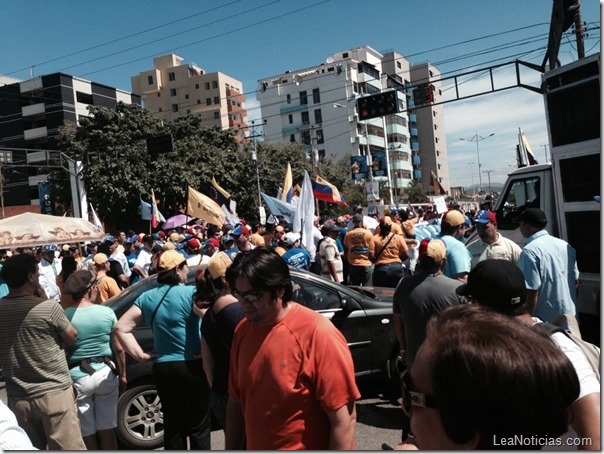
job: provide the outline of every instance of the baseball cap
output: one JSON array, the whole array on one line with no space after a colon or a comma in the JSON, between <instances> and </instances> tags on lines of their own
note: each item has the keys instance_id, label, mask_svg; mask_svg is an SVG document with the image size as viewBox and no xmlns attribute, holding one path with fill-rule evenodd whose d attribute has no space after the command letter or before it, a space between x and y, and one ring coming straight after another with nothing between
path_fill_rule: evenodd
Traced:
<instances>
[{"instance_id":1,"label":"baseball cap","mask_svg":"<svg viewBox=\"0 0 604 454\"><path fill-rule=\"evenodd\" d=\"M358 213L353 216L352 221L355 223L362 222L363 220L363 215Z\"/></svg>"},{"instance_id":2,"label":"baseball cap","mask_svg":"<svg viewBox=\"0 0 604 454\"><path fill-rule=\"evenodd\" d=\"M173 242L178 242L179 240L179 234L175 232L173 232L172 234L171 232L169 239Z\"/></svg>"},{"instance_id":3,"label":"baseball cap","mask_svg":"<svg viewBox=\"0 0 604 454\"><path fill-rule=\"evenodd\" d=\"M426 238L421 241L419 248L419 256L420 260L426 258L431 258L436 263L440 263L446 256L446 247L443 241L436 239L428 239Z\"/></svg>"},{"instance_id":4,"label":"baseball cap","mask_svg":"<svg viewBox=\"0 0 604 454\"><path fill-rule=\"evenodd\" d=\"M474 219L475 224L477 222L483 224L487 224L488 222L495 223L496 223L496 217L494 213L492 211L488 210L483 210L479 211Z\"/></svg>"},{"instance_id":5,"label":"baseball cap","mask_svg":"<svg viewBox=\"0 0 604 454\"><path fill-rule=\"evenodd\" d=\"M103 253L96 253L93 258L93 262L98 265L100 265L105 263L110 260L109 259L107 255Z\"/></svg>"},{"instance_id":6,"label":"baseball cap","mask_svg":"<svg viewBox=\"0 0 604 454\"><path fill-rule=\"evenodd\" d=\"M250 233L249 228L244 225L240 225L235 228L231 234L231 235L236 236L245 235L249 235Z\"/></svg>"},{"instance_id":7,"label":"baseball cap","mask_svg":"<svg viewBox=\"0 0 604 454\"><path fill-rule=\"evenodd\" d=\"M219 248L220 246L219 240L213 237L209 239L204 243L204 247L211 245L215 247L215 248Z\"/></svg>"},{"instance_id":8,"label":"baseball cap","mask_svg":"<svg viewBox=\"0 0 604 454\"><path fill-rule=\"evenodd\" d=\"M284 232L284 227L280 225L279 225L275 227L275 232Z\"/></svg>"},{"instance_id":9,"label":"baseball cap","mask_svg":"<svg viewBox=\"0 0 604 454\"><path fill-rule=\"evenodd\" d=\"M220 277L225 276L227 269L231 266L232 262L229 256L225 253L221 251L213 255L209 260L207 268L210 275L212 279L216 279Z\"/></svg>"},{"instance_id":10,"label":"baseball cap","mask_svg":"<svg viewBox=\"0 0 604 454\"><path fill-rule=\"evenodd\" d=\"M465 219L463 214L457 210L449 210L444 214L441 222L446 223L453 227L461 225L465 223Z\"/></svg>"},{"instance_id":11,"label":"baseball cap","mask_svg":"<svg viewBox=\"0 0 604 454\"><path fill-rule=\"evenodd\" d=\"M201 244L199 240L195 238L191 238L193 239L188 240L187 244L190 248L194 249L198 249L201 248Z\"/></svg>"},{"instance_id":12,"label":"baseball cap","mask_svg":"<svg viewBox=\"0 0 604 454\"><path fill-rule=\"evenodd\" d=\"M114 236L110 235L108 235L102 240L105 242L110 243L114 243L115 241L115 240Z\"/></svg>"},{"instance_id":13,"label":"baseball cap","mask_svg":"<svg viewBox=\"0 0 604 454\"><path fill-rule=\"evenodd\" d=\"M66 281L64 285L64 293L71 295L81 295L85 293L94 283L96 279L94 275L90 271L84 270L79 270L70 275Z\"/></svg>"},{"instance_id":14,"label":"baseball cap","mask_svg":"<svg viewBox=\"0 0 604 454\"><path fill-rule=\"evenodd\" d=\"M225 244L229 243L230 242L234 241L234 239L231 235L227 234L224 234L221 238L222 243Z\"/></svg>"},{"instance_id":15,"label":"baseball cap","mask_svg":"<svg viewBox=\"0 0 604 454\"><path fill-rule=\"evenodd\" d=\"M159 258L158 267L160 271L164 272L169 271L175 268L181 264L186 261L185 257L180 253L175 250L168 250L163 252L162 252Z\"/></svg>"},{"instance_id":16,"label":"baseball cap","mask_svg":"<svg viewBox=\"0 0 604 454\"><path fill-rule=\"evenodd\" d=\"M527 291L523 274L519 267L511 262L506 260L489 259L480 262L472 269L467 278L467 283L460 286L456 289L456 293L463 296L473 297L483 305L490 307L496 310L505 312L518 306L526 300Z\"/></svg>"},{"instance_id":17,"label":"baseball cap","mask_svg":"<svg viewBox=\"0 0 604 454\"><path fill-rule=\"evenodd\" d=\"M540 225L545 225L547 222L547 218L544 212L537 208L526 208L523 212L515 221L522 221L539 226Z\"/></svg>"},{"instance_id":18,"label":"baseball cap","mask_svg":"<svg viewBox=\"0 0 604 454\"><path fill-rule=\"evenodd\" d=\"M48 252L55 252L57 249L57 245L51 244L53 245L45 245L43 249L43 252L47 253Z\"/></svg>"},{"instance_id":19,"label":"baseball cap","mask_svg":"<svg viewBox=\"0 0 604 454\"><path fill-rule=\"evenodd\" d=\"M176 245L172 242L167 242L162 245L162 249L163 251L174 250L176 249Z\"/></svg>"}]
</instances>

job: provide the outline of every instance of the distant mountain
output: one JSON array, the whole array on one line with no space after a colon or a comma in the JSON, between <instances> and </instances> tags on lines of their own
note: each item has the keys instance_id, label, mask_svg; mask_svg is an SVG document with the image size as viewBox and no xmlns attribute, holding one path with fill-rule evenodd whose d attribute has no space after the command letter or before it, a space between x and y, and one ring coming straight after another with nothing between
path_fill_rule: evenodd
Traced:
<instances>
[{"instance_id":1,"label":"distant mountain","mask_svg":"<svg viewBox=\"0 0 604 454\"><path fill-rule=\"evenodd\" d=\"M492 182L490 188L491 188L491 192L501 192L503 188L504 184L502 183L496 183ZM466 187L466 192L467 194L471 194L475 192L478 193L479 189L479 184L474 184L476 185ZM487 192L489 191L489 187L488 183L483 182L483 186L484 188Z\"/></svg>"}]
</instances>

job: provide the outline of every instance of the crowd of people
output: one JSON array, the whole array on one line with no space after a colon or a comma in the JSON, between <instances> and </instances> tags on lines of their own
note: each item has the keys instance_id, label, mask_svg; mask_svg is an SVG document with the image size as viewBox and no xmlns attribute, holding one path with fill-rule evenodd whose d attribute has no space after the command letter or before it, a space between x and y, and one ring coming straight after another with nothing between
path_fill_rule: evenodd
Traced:
<instances>
[{"instance_id":1,"label":"crowd of people","mask_svg":"<svg viewBox=\"0 0 604 454\"><path fill-rule=\"evenodd\" d=\"M345 338L328 319L294 301L290 267L305 270L342 285L393 287L394 291L392 324L404 366L401 414L403 431L400 449L463 449L510 448L514 436L558 440L568 430L587 441L582 447L599 449L599 379L579 347L562 332L542 329L548 322L575 321L578 273L574 248L547 233L544 212L528 207L517 221L527 244L522 248L497 233L497 219L490 210L462 213L456 205L441 215L432 210L386 207L383 215L367 216L361 206L339 217L315 217L312 238L302 238L284 218L268 224L246 223L218 226L199 221L147 235L125 230L88 244L49 245L28 249L4 250L0 255L0 361L7 384L8 407L1 407L24 431L13 431L39 449L116 449L117 399L127 387L126 354L140 362L151 362L163 412L165 449L210 449L211 412L225 432L226 449L354 449L355 401L361 396L355 382L354 366ZM143 293L120 319L103 303L153 273L159 284ZM153 351L144 351L133 333L142 323L152 327ZM195 286L187 285L190 267L196 267Z\"/></svg>"}]
</instances>

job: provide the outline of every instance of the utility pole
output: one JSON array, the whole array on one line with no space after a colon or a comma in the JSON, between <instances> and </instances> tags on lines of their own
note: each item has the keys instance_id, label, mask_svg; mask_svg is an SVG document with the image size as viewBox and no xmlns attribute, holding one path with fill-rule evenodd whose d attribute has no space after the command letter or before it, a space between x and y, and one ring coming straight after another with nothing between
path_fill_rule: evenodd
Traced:
<instances>
[{"instance_id":1,"label":"utility pole","mask_svg":"<svg viewBox=\"0 0 604 454\"><path fill-rule=\"evenodd\" d=\"M548 157L547 150L548 144L543 144L545 145L539 145L544 148L545 159L545 163L549 162L548 161Z\"/></svg>"},{"instance_id":2,"label":"utility pole","mask_svg":"<svg viewBox=\"0 0 604 454\"><path fill-rule=\"evenodd\" d=\"M258 195L258 207L262 206L261 189L259 175L259 165L257 157L256 142L256 137L262 137L264 133L257 133L258 129L262 127L266 120L264 120L262 125L255 125L255 121L253 119L249 128L250 133L248 137L251 141L251 147L250 151L251 155L251 158L254 163L256 172L257 187Z\"/></svg>"},{"instance_id":3,"label":"utility pole","mask_svg":"<svg viewBox=\"0 0 604 454\"><path fill-rule=\"evenodd\" d=\"M483 172L488 175L488 181L489 189L489 193L492 193L491 185L491 181L490 176L493 171L494 173L494 170L484 170Z\"/></svg>"},{"instance_id":4,"label":"utility pole","mask_svg":"<svg viewBox=\"0 0 604 454\"><path fill-rule=\"evenodd\" d=\"M580 6L577 11L577 15L575 21L575 33L576 37L577 47L578 58L581 59L585 57L585 53L583 35L583 24ZM577 0L577 4L579 1Z\"/></svg>"},{"instance_id":5,"label":"utility pole","mask_svg":"<svg viewBox=\"0 0 604 454\"><path fill-rule=\"evenodd\" d=\"M464 139L466 138L461 138L458 140L467 141L475 141L476 143L477 159L478 166L479 186L479 194L482 189L481 168L482 166L480 160L479 142L483 140L487 139L495 135L495 133L492 133L487 136L483 137L484 136L479 136L477 132L476 133L472 138Z\"/></svg>"}]
</instances>

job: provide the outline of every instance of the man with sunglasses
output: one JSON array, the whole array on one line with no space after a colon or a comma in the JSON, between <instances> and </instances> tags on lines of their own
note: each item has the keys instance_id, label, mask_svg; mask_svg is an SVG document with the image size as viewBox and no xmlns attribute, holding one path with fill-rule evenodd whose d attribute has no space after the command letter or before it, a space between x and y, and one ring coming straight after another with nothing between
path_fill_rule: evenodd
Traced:
<instances>
[{"instance_id":1,"label":"man with sunglasses","mask_svg":"<svg viewBox=\"0 0 604 454\"><path fill-rule=\"evenodd\" d=\"M471 263L472 269L479 262L489 259L496 259L509 261L516 265L518 262L522 250L516 243L500 234L497 230L497 223L495 214L489 210L480 210L474 220L474 224L477 230L480 239L468 244L467 248L473 258Z\"/></svg>"},{"instance_id":2,"label":"man with sunglasses","mask_svg":"<svg viewBox=\"0 0 604 454\"><path fill-rule=\"evenodd\" d=\"M354 431L356 423L355 401L361 396L356 386L352 358L345 339L338 329L325 317L293 301L293 286L288 266L278 253L266 246L261 246L249 252L238 254L228 274L233 295L239 300L245 317L236 328L232 342L225 438L225 450L242 449L243 445L250 450L269 450L286 449L297 450L354 449Z\"/></svg>"}]
</instances>

